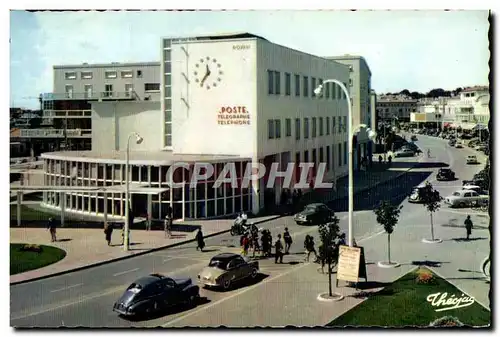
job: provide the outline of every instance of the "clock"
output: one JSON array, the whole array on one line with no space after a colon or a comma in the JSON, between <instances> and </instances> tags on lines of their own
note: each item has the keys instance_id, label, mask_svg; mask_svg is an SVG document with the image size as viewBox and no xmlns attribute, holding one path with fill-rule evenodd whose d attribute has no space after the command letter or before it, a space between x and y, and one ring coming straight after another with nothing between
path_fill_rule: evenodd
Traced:
<instances>
[{"instance_id":1,"label":"clock","mask_svg":"<svg viewBox=\"0 0 500 337\"><path fill-rule=\"evenodd\" d=\"M216 87L220 84L222 80L223 72L221 64L215 58L207 57L199 59L195 65L195 68L193 72L195 84L199 86L200 88L204 88L208 90Z\"/></svg>"}]
</instances>

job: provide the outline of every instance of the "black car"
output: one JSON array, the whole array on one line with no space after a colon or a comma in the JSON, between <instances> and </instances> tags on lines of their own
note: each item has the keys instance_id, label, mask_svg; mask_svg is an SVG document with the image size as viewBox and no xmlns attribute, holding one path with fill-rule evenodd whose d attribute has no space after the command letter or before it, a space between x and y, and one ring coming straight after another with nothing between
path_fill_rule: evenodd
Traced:
<instances>
[{"instance_id":1,"label":"black car","mask_svg":"<svg viewBox=\"0 0 500 337\"><path fill-rule=\"evenodd\" d=\"M138 316L155 312L171 307L182 304L190 304L195 305L199 297L199 286L194 284L190 278L182 279L175 279L158 274L151 274L151 275L141 278L132 283L114 305L113 310L121 315L128 316Z\"/></svg>"},{"instance_id":2,"label":"black car","mask_svg":"<svg viewBox=\"0 0 500 337\"><path fill-rule=\"evenodd\" d=\"M326 222L334 215L334 211L329 208L325 204L319 203L314 203L306 206L303 211L297 213L294 217L295 222L299 225L312 225L321 224Z\"/></svg>"},{"instance_id":3,"label":"black car","mask_svg":"<svg viewBox=\"0 0 500 337\"><path fill-rule=\"evenodd\" d=\"M412 142L410 142L406 144L401 148L403 149L407 148L413 151L418 154L422 152L418 146L414 143Z\"/></svg>"},{"instance_id":4,"label":"black car","mask_svg":"<svg viewBox=\"0 0 500 337\"><path fill-rule=\"evenodd\" d=\"M436 179L439 181L444 181L455 180L455 172L448 168L442 168L438 171Z\"/></svg>"},{"instance_id":5,"label":"black car","mask_svg":"<svg viewBox=\"0 0 500 337\"><path fill-rule=\"evenodd\" d=\"M411 141L417 141L418 139L416 135L412 135L411 137Z\"/></svg>"}]
</instances>

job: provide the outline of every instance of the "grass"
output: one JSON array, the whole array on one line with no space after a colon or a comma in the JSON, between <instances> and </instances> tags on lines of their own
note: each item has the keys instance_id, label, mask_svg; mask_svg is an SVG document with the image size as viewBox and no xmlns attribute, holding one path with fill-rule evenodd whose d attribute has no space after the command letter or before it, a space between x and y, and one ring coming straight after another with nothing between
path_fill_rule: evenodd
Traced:
<instances>
[{"instance_id":1,"label":"grass","mask_svg":"<svg viewBox=\"0 0 500 337\"><path fill-rule=\"evenodd\" d=\"M10 244L10 275L14 275L20 273L36 269L41 268L59 261L63 259L66 255L65 251L56 247L41 245L38 247L42 248L42 252L26 251L20 251L20 248L26 244Z\"/></svg>"},{"instance_id":2,"label":"grass","mask_svg":"<svg viewBox=\"0 0 500 337\"><path fill-rule=\"evenodd\" d=\"M350 310L331 322L326 326L388 326L393 327L416 326L427 326L433 321L444 316L450 315L456 317L464 324L468 326L483 326L491 324L491 313L479 304L475 303L469 306L435 313L435 307L426 301L427 296L434 293L442 293L447 292L449 298L453 293L456 297L460 297L462 293L450 283L434 274L424 267L419 270L433 274L435 280L434 284L420 284L416 283L417 271L412 271Z\"/></svg>"}]
</instances>

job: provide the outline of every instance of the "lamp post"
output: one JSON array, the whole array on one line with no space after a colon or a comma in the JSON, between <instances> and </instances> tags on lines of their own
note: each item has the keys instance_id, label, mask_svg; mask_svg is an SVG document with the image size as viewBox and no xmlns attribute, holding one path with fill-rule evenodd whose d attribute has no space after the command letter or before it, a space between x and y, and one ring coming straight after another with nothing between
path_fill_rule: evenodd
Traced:
<instances>
[{"instance_id":1,"label":"lamp post","mask_svg":"<svg viewBox=\"0 0 500 337\"><path fill-rule=\"evenodd\" d=\"M327 79L314 90L314 92L317 96L321 94L324 85L328 83L334 83L340 86L346 96L346 100L348 107L348 155L348 168L349 166L348 179L349 206L348 221L348 238L349 246L352 247L354 238L353 233L353 223L354 189L354 182L353 151L353 134L359 132L361 128L366 128L370 141L376 137L376 133L364 124L353 127L351 102L348 90L342 82L334 79Z\"/></svg>"},{"instance_id":2,"label":"lamp post","mask_svg":"<svg viewBox=\"0 0 500 337\"><path fill-rule=\"evenodd\" d=\"M125 185L126 183L125 208L125 215L124 234L123 232L124 237L124 241L123 247L124 251L128 251L129 247L129 163L130 141L133 136L136 140L136 144L142 144L143 139L140 135L133 131L128 137L127 141L126 154L126 160L125 167L126 173L125 178L126 180Z\"/></svg>"}]
</instances>

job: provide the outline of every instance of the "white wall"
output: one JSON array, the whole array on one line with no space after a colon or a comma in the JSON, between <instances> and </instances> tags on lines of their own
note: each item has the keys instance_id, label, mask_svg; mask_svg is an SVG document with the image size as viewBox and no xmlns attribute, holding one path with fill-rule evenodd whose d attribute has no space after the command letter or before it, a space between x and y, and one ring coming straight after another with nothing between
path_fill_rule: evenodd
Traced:
<instances>
[{"instance_id":1,"label":"white wall","mask_svg":"<svg viewBox=\"0 0 500 337\"><path fill-rule=\"evenodd\" d=\"M251 156L255 149L254 136L256 129L256 46L255 39L240 39L242 40L172 42L172 149L174 153L193 154L206 154ZM250 116L249 125L220 125L218 118L218 114L222 107L244 107ZM210 74L203 88L199 85L206 71L207 57L210 65ZM210 85L210 89L206 89L206 85Z\"/></svg>"},{"instance_id":2,"label":"white wall","mask_svg":"<svg viewBox=\"0 0 500 337\"><path fill-rule=\"evenodd\" d=\"M161 149L162 141L162 114L160 108L160 102L142 102L100 102L92 103L92 150L106 152L118 150L126 150L127 138L131 132L136 132L144 138L142 144L137 144L131 140L130 150L147 151L155 151Z\"/></svg>"}]
</instances>

